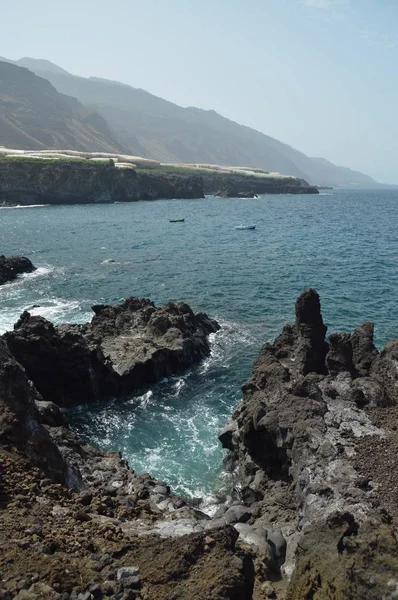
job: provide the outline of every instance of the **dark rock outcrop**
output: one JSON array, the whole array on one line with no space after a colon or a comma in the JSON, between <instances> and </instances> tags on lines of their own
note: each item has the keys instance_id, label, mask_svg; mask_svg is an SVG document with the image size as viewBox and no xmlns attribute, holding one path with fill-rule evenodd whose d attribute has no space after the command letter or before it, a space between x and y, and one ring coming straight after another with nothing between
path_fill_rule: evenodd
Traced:
<instances>
[{"instance_id":1,"label":"dark rock outcrop","mask_svg":"<svg viewBox=\"0 0 398 600\"><path fill-rule=\"evenodd\" d=\"M309 185L305 180L299 178L286 176L275 177L244 175L237 172L229 174L218 174L214 172L207 172L202 171L202 173L205 194L212 194L219 197L230 198L253 198L259 195L266 194L318 194L319 190L314 186Z\"/></svg>"},{"instance_id":2,"label":"dark rock outcrop","mask_svg":"<svg viewBox=\"0 0 398 600\"><path fill-rule=\"evenodd\" d=\"M367 322L352 333L334 333L325 341L326 328L321 315L319 297L315 290L307 290L296 301L296 324L285 326L280 336L271 344L265 344L254 366L252 377L243 387L243 399L230 421L220 434L221 443L230 451L225 463L237 476L236 492L252 512L251 528L273 523L279 527L287 540L286 569L290 574L296 564L287 599L318 598L380 597L388 592L388 580L392 578L396 565L394 536L382 507L385 500L378 494L379 485L363 477L355 465L355 458L364 440L373 439L375 445L386 439L387 434L364 409L380 410L395 409L397 403L398 375L398 341L389 342L379 355L373 343L373 325ZM385 573L379 573L377 551L368 554L367 546L375 539L388 567ZM368 586L375 588L371 595L367 595ZM339 563L339 553L344 555Z\"/></svg>"},{"instance_id":3,"label":"dark rock outcrop","mask_svg":"<svg viewBox=\"0 0 398 600\"><path fill-rule=\"evenodd\" d=\"M0 340L0 446L7 448L17 448L30 459L33 463L41 468L56 481L62 483L75 484L73 474L69 470L56 445L52 440L48 433L40 424L40 418L34 402L39 397L33 385L27 378L23 369L11 354L3 340Z\"/></svg>"},{"instance_id":4,"label":"dark rock outcrop","mask_svg":"<svg viewBox=\"0 0 398 600\"><path fill-rule=\"evenodd\" d=\"M133 169L117 169L111 160L106 164L80 161L48 161L27 159L25 160L0 160L0 203L9 204L68 204L128 202L142 200L155 200L161 198L202 198L204 194L202 178L171 175L138 173Z\"/></svg>"},{"instance_id":5,"label":"dark rock outcrop","mask_svg":"<svg viewBox=\"0 0 398 600\"><path fill-rule=\"evenodd\" d=\"M0 285L11 281L17 278L17 276L26 273L30 273L36 270L36 269L29 259L25 257L13 256L8 256L0 255Z\"/></svg>"},{"instance_id":6,"label":"dark rock outcrop","mask_svg":"<svg viewBox=\"0 0 398 600\"><path fill-rule=\"evenodd\" d=\"M95 315L88 325L63 325L56 327L42 317L33 317L25 311L12 331L4 335L13 354L22 365L44 399L65 406L89 402L113 395L119 396L145 385L153 384L163 378L182 371L198 362L210 352L208 336L219 329L218 324L202 313L194 314L190 308L182 302L169 304L158 308L148 300L129 298L123 304L116 306L93 306Z\"/></svg>"}]
</instances>

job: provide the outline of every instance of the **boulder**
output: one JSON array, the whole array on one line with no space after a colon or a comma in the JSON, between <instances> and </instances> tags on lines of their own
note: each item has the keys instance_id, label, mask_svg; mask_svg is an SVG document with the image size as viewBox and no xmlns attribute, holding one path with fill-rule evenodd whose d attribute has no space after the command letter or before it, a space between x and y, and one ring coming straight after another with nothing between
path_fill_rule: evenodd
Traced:
<instances>
[{"instance_id":1,"label":"boulder","mask_svg":"<svg viewBox=\"0 0 398 600\"><path fill-rule=\"evenodd\" d=\"M17 278L18 275L25 273L30 273L36 270L36 268L29 259L25 257L13 256L8 256L0 255L0 285L11 281Z\"/></svg>"}]
</instances>

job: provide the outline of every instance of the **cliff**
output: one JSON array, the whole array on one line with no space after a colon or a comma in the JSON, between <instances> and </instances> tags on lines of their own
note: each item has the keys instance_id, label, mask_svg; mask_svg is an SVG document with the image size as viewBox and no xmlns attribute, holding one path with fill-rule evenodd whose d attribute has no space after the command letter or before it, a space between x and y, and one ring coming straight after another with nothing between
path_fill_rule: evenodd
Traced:
<instances>
[{"instance_id":1,"label":"cliff","mask_svg":"<svg viewBox=\"0 0 398 600\"><path fill-rule=\"evenodd\" d=\"M9 204L64 204L128 202L142 200L154 200L162 198L203 198L203 185L200 177L191 177L163 174L138 173L133 169L116 169L112 162L105 163L95 162L30 159L0 159L0 203Z\"/></svg>"},{"instance_id":2,"label":"cliff","mask_svg":"<svg viewBox=\"0 0 398 600\"><path fill-rule=\"evenodd\" d=\"M237 173L232 173L228 175L218 174L202 174L204 185L204 190L206 194L213 194L220 197L232 198L243 197L249 198L264 194L316 194L320 191L314 186L310 186L305 180L294 177L284 176L274 176L271 174L268 176L254 176L244 175Z\"/></svg>"}]
</instances>

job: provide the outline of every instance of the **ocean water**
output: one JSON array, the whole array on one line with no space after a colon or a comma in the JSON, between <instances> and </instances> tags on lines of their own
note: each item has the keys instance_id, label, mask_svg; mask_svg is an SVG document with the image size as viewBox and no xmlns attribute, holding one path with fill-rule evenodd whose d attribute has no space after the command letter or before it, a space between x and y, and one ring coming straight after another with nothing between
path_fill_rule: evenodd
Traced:
<instances>
[{"instance_id":1,"label":"ocean water","mask_svg":"<svg viewBox=\"0 0 398 600\"><path fill-rule=\"evenodd\" d=\"M264 196L254 200L215 199L144 202L127 204L64 206L0 209L1 252L29 256L39 270L0 288L0 331L10 329L24 308L56 322L83 322L91 317L91 304L116 303L131 295L150 298L158 304L180 299L220 321L223 329L212 337L212 355L184 376L172 378L130 397L77 408L68 414L73 427L88 441L104 449L120 450L137 472L145 471L169 483L175 492L203 500L207 507L227 493L228 483L222 469L223 452L216 436L241 398L240 388L250 375L252 364L262 344L276 336L284 323L294 320L294 300L305 287L314 287L320 292L324 319L330 331L347 331L367 320L375 321L376 344L381 347L387 340L398 336L398 191L357 191L329 190L317 196ZM234 225L256 223L256 231L235 231ZM185 223L168 223L175 218L185 218Z\"/></svg>"}]
</instances>

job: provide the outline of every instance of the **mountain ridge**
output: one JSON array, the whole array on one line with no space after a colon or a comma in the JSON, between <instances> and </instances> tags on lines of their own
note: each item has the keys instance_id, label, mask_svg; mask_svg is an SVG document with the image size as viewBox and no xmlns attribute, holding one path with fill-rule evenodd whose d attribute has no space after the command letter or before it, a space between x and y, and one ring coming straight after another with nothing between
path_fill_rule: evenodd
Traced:
<instances>
[{"instance_id":1,"label":"mountain ridge","mask_svg":"<svg viewBox=\"0 0 398 600\"><path fill-rule=\"evenodd\" d=\"M135 88L127 84L98 77L87 78L71 74L49 61L25 57L12 63L22 64L48 80L59 92L76 98L83 104L93 109L103 117L122 144L130 153L168 163L190 163L247 166L264 169L302 178L314 185L340 187L393 187L378 183L370 176L348 168L335 165L323 158L312 158L287 144L249 127L237 123L212 110L206 110L194 107L182 107L140 88Z\"/></svg>"},{"instance_id":2,"label":"mountain ridge","mask_svg":"<svg viewBox=\"0 0 398 600\"><path fill-rule=\"evenodd\" d=\"M59 93L47 79L38 76L28 69L9 62L0 61L0 143L11 148L44 149L49 147L61 149L66 146L74 150L84 150L89 146L99 151L124 151L123 147L112 133L104 119L93 110L84 106L75 98Z\"/></svg>"}]
</instances>

